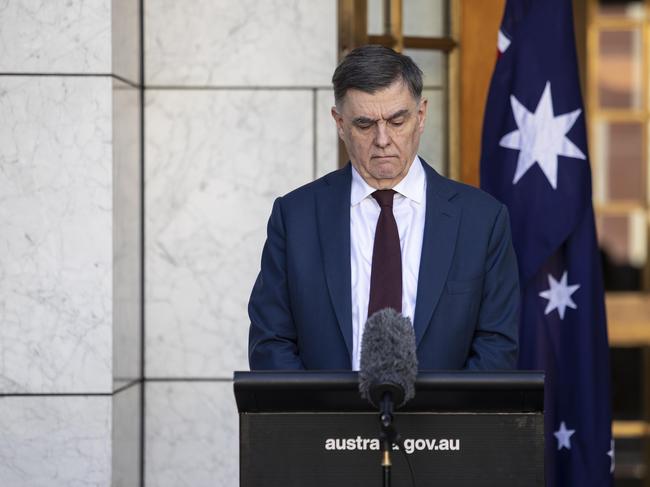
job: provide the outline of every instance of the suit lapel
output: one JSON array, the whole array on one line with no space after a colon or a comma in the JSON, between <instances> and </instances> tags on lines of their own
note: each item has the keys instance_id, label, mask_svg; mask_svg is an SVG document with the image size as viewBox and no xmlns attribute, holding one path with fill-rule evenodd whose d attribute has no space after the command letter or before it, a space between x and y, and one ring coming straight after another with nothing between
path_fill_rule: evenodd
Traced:
<instances>
[{"instance_id":1,"label":"suit lapel","mask_svg":"<svg viewBox=\"0 0 650 487\"><path fill-rule=\"evenodd\" d=\"M316 197L319 234L324 263L325 275L330 296L342 335L350 356L352 352L352 314L351 291L350 228L350 207L351 169L349 164L344 168L332 174L326 179L328 184L319 191Z\"/></svg>"},{"instance_id":2,"label":"suit lapel","mask_svg":"<svg viewBox=\"0 0 650 487\"><path fill-rule=\"evenodd\" d=\"M460 219L460 209L449 202L455 192L446 181L424 162L423 164L427 177L426 215L419 272L414 324L414 329L416 337L416 347L420 342L428 327L444 287L453 257Z\"/></svg>"}]
</instances>

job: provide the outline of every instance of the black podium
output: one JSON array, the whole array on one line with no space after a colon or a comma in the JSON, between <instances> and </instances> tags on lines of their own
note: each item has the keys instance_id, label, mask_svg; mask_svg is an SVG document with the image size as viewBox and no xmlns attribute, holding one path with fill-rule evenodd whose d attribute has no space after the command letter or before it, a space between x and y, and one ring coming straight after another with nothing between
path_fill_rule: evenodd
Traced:
<instances>
[{"instance_id":1,"label":"black podium","mask_svg":"<svg viewBox=\"0 0 650 487\"><path fill-rule=\"evenodd\" d=\"M234 387L240 422L240 487L369 487L381 485L378 413L359 396L357 374L353 372L234 372ZM395 413L395 424L404 441L404 448L412 466L418 487L439 486L488 486L527 487L544 486L543 374L531 372L482 373L478 372L422 372L416 382L416 397ZM411 486L410 474L402 452L395 450L392 456L393 487Z\"/></svg>"}]
</instances>

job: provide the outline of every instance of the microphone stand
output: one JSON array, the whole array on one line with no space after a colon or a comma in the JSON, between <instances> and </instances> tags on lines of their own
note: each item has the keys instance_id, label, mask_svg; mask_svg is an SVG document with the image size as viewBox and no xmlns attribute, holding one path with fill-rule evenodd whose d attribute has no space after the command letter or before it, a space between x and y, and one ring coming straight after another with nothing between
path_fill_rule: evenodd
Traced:
<instances>
[{"instance_id":1,"label":"microphone stand","mask_svg":"<svg viewBox=\"0 0 650 487\"><path fill-rule=\"evenodd\" d=\"M380 402L380 413L381 433L380 437L382 448L382 463L381 461L382 471L383 487L391 487L391 466L392 468L391 455L392 445L398 441L399 436L393 424L393 404L391 392L385 392Z\"/></svg>"}]
</instances>

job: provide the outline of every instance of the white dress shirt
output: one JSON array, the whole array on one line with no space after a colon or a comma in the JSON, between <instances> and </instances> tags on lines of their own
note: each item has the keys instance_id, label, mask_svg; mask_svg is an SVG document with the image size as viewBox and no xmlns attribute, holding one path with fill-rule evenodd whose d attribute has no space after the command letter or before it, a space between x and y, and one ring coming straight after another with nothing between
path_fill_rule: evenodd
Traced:
<instances>
[{"instance_id":1,"label":"white dress shirt","mask_svg":"<svg viewBox=\"0 0 650 487\"><path fill-rule=\"evenodd\" d=\"M353 370L359 370L362 338L368 312L372 258L375 232L380 210L379 203L370 195L376 190L365 182L356 169L352 166L351 204L350 214L351 230L351 280L352 302L352 331L353 335L352 366ZM397 192L394 196L393 211L399 232L402 264L402 314L413 321L416 301L418 277L422 247L426 208L426 174L417 155L406 176L393 189Z\"/></svg>"}]
</instances>

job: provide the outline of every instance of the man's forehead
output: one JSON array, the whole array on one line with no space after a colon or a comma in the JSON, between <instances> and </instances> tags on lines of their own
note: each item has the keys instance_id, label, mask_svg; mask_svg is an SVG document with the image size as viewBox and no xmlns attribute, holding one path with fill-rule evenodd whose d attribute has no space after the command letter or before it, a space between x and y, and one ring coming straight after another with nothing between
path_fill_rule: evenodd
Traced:
<instances>
[{"instance_id":1,"label":"man's forehead","mask_svg":"<svg viewBox=\"0 0 650 487\"><path fill-rule=\"evenodd\" d=\"M407 87L400 83L403 86L397 87L389 87L372 93L368 93L357 89L349 89L343 100L343 111L355 116L389 116L399 111L406 110L411 110L416 106L417 102L410 92Z\"/></svg>"}]
</instances>

